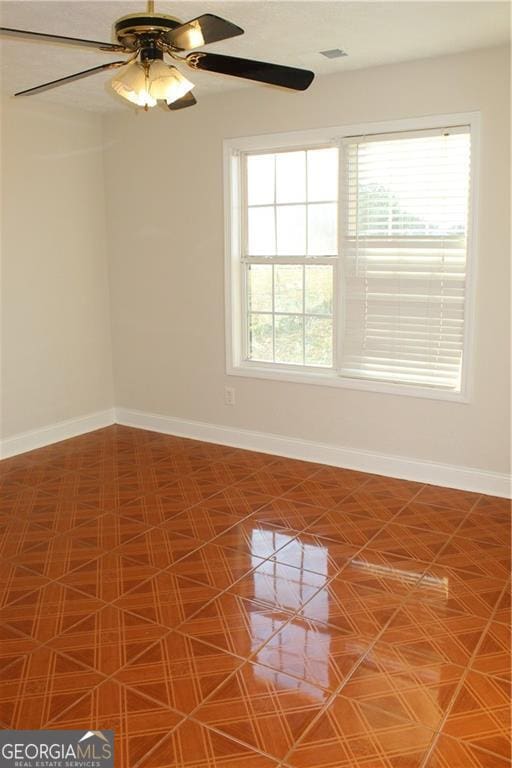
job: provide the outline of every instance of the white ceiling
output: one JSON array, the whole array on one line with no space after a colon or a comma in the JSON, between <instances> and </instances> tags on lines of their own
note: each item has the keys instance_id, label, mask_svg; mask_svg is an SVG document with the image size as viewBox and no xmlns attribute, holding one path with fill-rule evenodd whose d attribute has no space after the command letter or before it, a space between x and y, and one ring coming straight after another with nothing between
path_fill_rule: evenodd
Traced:
<instances>
[{"instance_id":1,"label":"white ceiling","mask_svg":"<svg viewBox=\"0 0 512 768\"><path fill-rule=\"evenodd\" d=\"M367 2L271 0L211 2L181 1L176 3L157 0L157 10L187 20L206 12L223 16L245 29L245 35L209 46L207 50L312 69L318 75L375 65L434 56L505 43L510 39L510 2L471 2L461 1L413 2ZM107 41L112 40L113 21L123 15L144 10L145 2L61 0L10 0L0 3L1 26ZM2 90L9 93L34 86L124 56L118 54L2 38L0 43ZM108 84L113 72L107 72L31 97L42 101L67 104L99 112L127 108L112 94ZM232 78L204 73L193 73L197 96L228 89L267 87ZM349 56L339 59L329 60L319 55L319 51L338 47L346 50Z\"/></svg>"}]
</instances>

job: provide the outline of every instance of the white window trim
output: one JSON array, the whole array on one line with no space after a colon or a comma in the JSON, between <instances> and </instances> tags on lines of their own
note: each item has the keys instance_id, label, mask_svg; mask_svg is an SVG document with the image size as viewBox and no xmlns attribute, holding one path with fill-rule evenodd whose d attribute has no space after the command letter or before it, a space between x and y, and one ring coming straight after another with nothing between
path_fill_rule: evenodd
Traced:
<instances>
[{"instance_id":1,"label":"white window trim","mask_svg":"<svg viewBox=\"0 0 512 768\"><path fill-rule=\"evenodd\" d=\"M475 299L477 264L477 232L480 144L480 112L471 112L419 117L390 121L348 125L302 131L227 139L223 142L224 164L225 284L226 375L303 384L310 384L371 392L468 403L472 400L473 378L473 345L475 318ZM468 222L464 341L460 393L426 387L346 378L331 369L323 370L301 366L270 364L241 360L242 330L246 321L242 316L242 289L240 250L241 224L241 198L239 165L241 152L311 147L317 145L335 144L339 146L344 138L351 136L429 129L438 129L468 124L471 134L471 162L470 213ZM334 344L338 344L341 334L334 327ZM343 269L339 268L337 281L339 288ZM332 298L337 302L339 289ZM341 225L338 238L342 237Z\"/></svg>"}]
</instances>

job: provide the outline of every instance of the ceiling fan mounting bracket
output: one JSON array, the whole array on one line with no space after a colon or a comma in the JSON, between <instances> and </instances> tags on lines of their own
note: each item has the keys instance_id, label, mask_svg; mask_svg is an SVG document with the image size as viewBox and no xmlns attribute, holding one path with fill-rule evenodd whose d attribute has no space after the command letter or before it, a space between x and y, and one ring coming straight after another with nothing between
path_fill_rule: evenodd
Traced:
<instances>
[{"instance_id":1,"label":"ceiling fan mounting bracket","mask_svg":"<svg viewBox=\"0 0 512 768\"><path fill-rule=\"evenodd\" d=\"M159 14L132 14L119 18L115 24L115 32L117 40L126 50L134 51L140 48L142 41L154 41L161 40L166 42L166 34L181 25L181 21L175 17Z\"/></svg>"}]
</instances>

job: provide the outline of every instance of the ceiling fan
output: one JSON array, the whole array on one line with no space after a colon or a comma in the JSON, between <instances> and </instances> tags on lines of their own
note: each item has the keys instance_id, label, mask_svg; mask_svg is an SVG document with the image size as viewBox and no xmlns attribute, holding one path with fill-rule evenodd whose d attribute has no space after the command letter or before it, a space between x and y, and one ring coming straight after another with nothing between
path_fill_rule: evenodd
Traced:
<instances>
[{"instance_id":1,"label":"ceiling fan","mask_svg":"<svg viewBox=\"0 0 512 768\"><path fill-rule=\"evenodd\" d=\"M155 12L154 2L149 0L146 12L124 16L117 20L114 26L117 43L108 43L1 27L0 34L15 38L93 48L108 52L118 52L131 54L127 60L110 62L18 92L14 96L32 95L111 69L120 69L112 81L112 87L121 96L145 110L160 103L172 110L178 110L198 103L191 92L194 86L176 67L165 62L164 54L192 69L218 73L301 91L308 88L315 74L307 70L195 50L208 44L243 34L244 30L234 24L215 15L205 14L185 23L173 17ZM182 55L186 51L194 52Z\"/></svg>"}]
</instances>

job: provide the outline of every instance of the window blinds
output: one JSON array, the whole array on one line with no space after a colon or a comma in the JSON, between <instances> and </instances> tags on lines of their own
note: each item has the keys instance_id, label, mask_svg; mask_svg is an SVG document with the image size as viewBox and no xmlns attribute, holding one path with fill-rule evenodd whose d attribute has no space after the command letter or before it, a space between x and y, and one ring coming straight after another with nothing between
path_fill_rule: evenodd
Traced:
<instances>
[{"instance_id":1,"label":"window blinds","mask_svg":"<svg viewBox=\"0 0 512 768\"><path fill-rule=\"evenodd\" d=\"M344 259L345 289L341 376L439 388L460 391L464 330L468 209L470 170L470 129L462 127L433 132L415 132L344 139Z\"/></svg>"}]
</instances>

